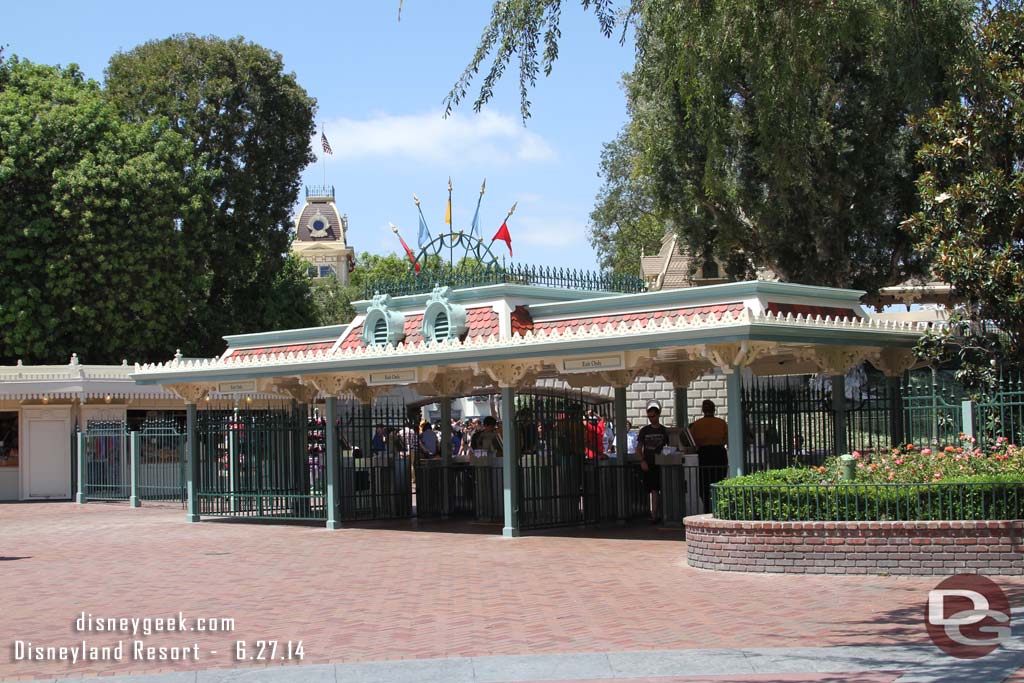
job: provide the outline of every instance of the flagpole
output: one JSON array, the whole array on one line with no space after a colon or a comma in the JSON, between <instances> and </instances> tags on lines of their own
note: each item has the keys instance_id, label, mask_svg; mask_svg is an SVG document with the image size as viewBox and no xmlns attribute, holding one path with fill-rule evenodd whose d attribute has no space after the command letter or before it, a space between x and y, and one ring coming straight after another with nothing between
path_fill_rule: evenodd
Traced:
<instances>
[{"instance_id":1,"label":"flagpole","mask_svg":"<svg viewBox=\"0 0 1024 683\"><path fill-rule=\"evenodd\" d=\"M449 229L450 233L449 237L450 255L449 264L450 262L450 268L453 268L454 229L454 218L452 214L452 184L451 177L448 178L448 190L449 194L448 203L448 212L450 220L449 225Z\"/></svg>"},{"instance_id":2,"label":"flagpole","mask_svg":"<svg viewBox=\"0 0 1024 683\"><path fill-rule=\"evenodd\" d=\"M513 214L516 209L518 202L514 202L502 224L507 223L507 221ZM488 250L492 246L495 239L493 236L488 246Z\"/></svg>"}]
</instances>

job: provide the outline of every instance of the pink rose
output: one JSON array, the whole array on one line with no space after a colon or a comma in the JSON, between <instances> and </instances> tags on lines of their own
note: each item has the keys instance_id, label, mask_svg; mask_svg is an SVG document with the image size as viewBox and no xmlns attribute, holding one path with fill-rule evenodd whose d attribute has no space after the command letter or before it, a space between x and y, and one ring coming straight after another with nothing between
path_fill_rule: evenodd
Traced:
<instances>
[{"instance_id":1,"label":"pink rose","mask_svg":"<svg viewBox=\"0 0 1024 683\"><path fill-rule=\"evenodd\" d=\"M926 456L932 454L932 450L929 448L925 448L921 450L921 454Z\"/></svg>"}]
</instances>

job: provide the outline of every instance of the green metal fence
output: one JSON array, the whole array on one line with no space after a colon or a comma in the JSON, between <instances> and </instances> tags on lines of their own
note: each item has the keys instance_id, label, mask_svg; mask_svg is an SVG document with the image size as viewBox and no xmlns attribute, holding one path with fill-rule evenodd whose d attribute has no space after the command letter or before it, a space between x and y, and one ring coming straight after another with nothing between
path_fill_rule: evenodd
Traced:
<instances>
[{"instance_id":1,"label":"green metal fence","mask_svg":"<svg viewBox=\"0 0 1024 683\"><path fill-rule=\"evenodd\" d=\"M428 292L437 286L449 286L455 288L465 288L508 283L589 291L600 291L634 293L645 291L645 285L641 277L554 267L513 264L488 266L444 266L423 270L419 273L411 272L399 277L375 279L368 282L364 288L363 297L370 298L377 293L387 293L395 296Z\"/></svg>"},{"instance_id":2,"label":"green metal fence","mask_svg":"<svg viewBox=\"0 0 1024 683\"><path fill-rule=\"evenodd\" d=\"M951 373L923 369L907 375L904 388L904 413L906 441L917 445L934 444L949 444L958 442L960 433L964 431L962 416L962 406L967 397L966 393L953 379Z\"/></svg>"},{"instance_id":3,"label":"green metal fence","mask_svg":"<svg viewBox=\"0 0 1024 683\"><path fill-rule=\"evenodd\" d=\"M999 437L1003 437L1018 445L1024 443L1024 374L1019 373L1001 372L995 389L989 397L970 406L974 434L984 446Z\"/></svg>"},{"instance_id":4,"label":"green metal fence","mask_svg":"<svg viewBox=\"0 0 1024 683\"><path fill-rule=\"evenodd\" d=\"M712 486L712 507L716 518L735 520L805 521L892 521L933 520L994 520L1021 519L1024 515L1024 482L1000 483L972 483L785 485L732 485L716 484Z\"/></svg>"},{"instance_id":5,"label":"green metal fence","mask_svg":"<svg viewBox=\"0 0 1024 683\"><path fill-rule=\"evenodd\" d=\"M131 494L131 467L129 457L129 436L125 422L120 420L99 421L89 420L82 436L83 452L78 456L84 459L84 473L81 489L87 499L105 501L128 501Z\"/></svg>"},{"instance_id":6,"label":"green metal fence","mask_svg":"<svg viewBox=\"0 0 1024 683\"><path fill-rule=\"evenodd\" d=\"M142 500L179 502L184 506L186 499L186 460L185 455L186 435L181 419L156 418L146 420L140 424L137 434L139 453L138 481L137 486L138 495Z\"/></svg>"},{"instance_id":7,"label":"green metal fence","mask_svg":"<svg viewBox=\"0 0 1024 683\"><path fill-rule=\"evenodd\" d=\"M339 420L335 428L338 434L341 480L340 505L342 520L380 520L410 517L413 511L412 494L412 470L418 447L405 405L395 401L379 401L371 405L347 400L339 403ZM314 429L319 432L323 424L320 418Z\"/></svg>"},{"instance_id":8,"label":"green metal fence","mask_svg":"<svg viewBox=\"0 0 1024 683\"><path fill-rule=\"evenodd\" d=\"M570 391L563 395L521 393L516 395L516 410L513 423L517 432L520 452L517 471L519 478L519 521L522 529L529 529L590 524L606 519L620 518L618 496L618 478L624 475L623 467L632 467L608 462L605 434L613 422L610 402L594 402L579 392ZM631 488L627 495L635 495Z\"/></svg>"},{"instance_id":9,"label":"green metal fence","mask_svg":"<svg viewBox=\"0 0 1024 683\"><path fill-rule=\"evenodd\" d=\"M271 519L326 520L324 468L311 464L308 436L310 413L305 406L288 409L230 411L208 410L197 414L197 438L199 479L197 484L198 514L202 516L220 516Z\"/></svg>"}]
</instances>

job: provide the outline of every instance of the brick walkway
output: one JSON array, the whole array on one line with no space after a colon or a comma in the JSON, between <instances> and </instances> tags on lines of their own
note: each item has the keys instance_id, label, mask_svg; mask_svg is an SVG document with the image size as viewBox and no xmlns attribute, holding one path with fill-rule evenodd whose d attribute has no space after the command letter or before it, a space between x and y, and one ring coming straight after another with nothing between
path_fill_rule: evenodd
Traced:
<instances>
[{"instance_id":1,"label":"brick walkway","mask_svg":"<svg viewBox=\"0 0 1024 683\"><path fill-rule=\"evenodd\" d=\"M238 667L233 656L235 640L303 640L306 664L315 663L501 655L651 650L767 648L855 645L929 645L922 621L926 591L937 583L930 578L787 576L712 573L687 567L680 532L645 528L502 539L497 527L436 522L415 527L357 528L331 532L318 527L214 522L186 525L181 509L48 503L0 505L0 633L4 639L0 678L13 679ZM231 617L236 629L229 633L152 634L145 645L168 646L199 642L201 661L182 664L163 662L89 663L14 662L12 640L19 639L39 645L108 644L118 639L107 634L74 632L74 621L82 611L99 616L155 617L182 612L187 617ZM1024 579L1000 580L1014 605L1024 604Z\"/></svg>"}]
</instances>

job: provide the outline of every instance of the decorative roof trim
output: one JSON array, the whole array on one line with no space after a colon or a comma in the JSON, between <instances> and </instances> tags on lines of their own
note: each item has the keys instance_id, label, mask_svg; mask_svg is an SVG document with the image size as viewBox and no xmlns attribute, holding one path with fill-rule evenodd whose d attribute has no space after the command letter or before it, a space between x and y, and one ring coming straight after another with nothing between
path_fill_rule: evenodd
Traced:
<instances>
[{"instance_id":1,"label":"decorative roof trim","mask_svg":"<svg viewBox=\"0 0 1024 683\"><path fill-rule=\"evenodd\" d=\"M900 321L802 316L789 314L753 313L745 309L737 316L728 311L720 317L697 315L641 322L595 325L582 329L527 331L506 339L492 335L433 343L421 341L396 347L390 345L349 348L345 350L274 354L256 359L181 359L141 367L133 377L142 383L155 383L173 377L184 377L221 371L242 373L259 369L280 370L290 374L304 364L312 369L351 360L359 365L375 365L374 361L392 361L396 365L414 365L483 352L487 354L503 351L529 354L532 347L549 354L578 350L578 345L590 342L643 345L654 343L700 344L700 340L676 339L682 332L691 338L701 332L720 331L730 338L741 338L754 332L793 338L804 343L890 345L912 345L927 325Z\"/></svg>"}]
</instances>

